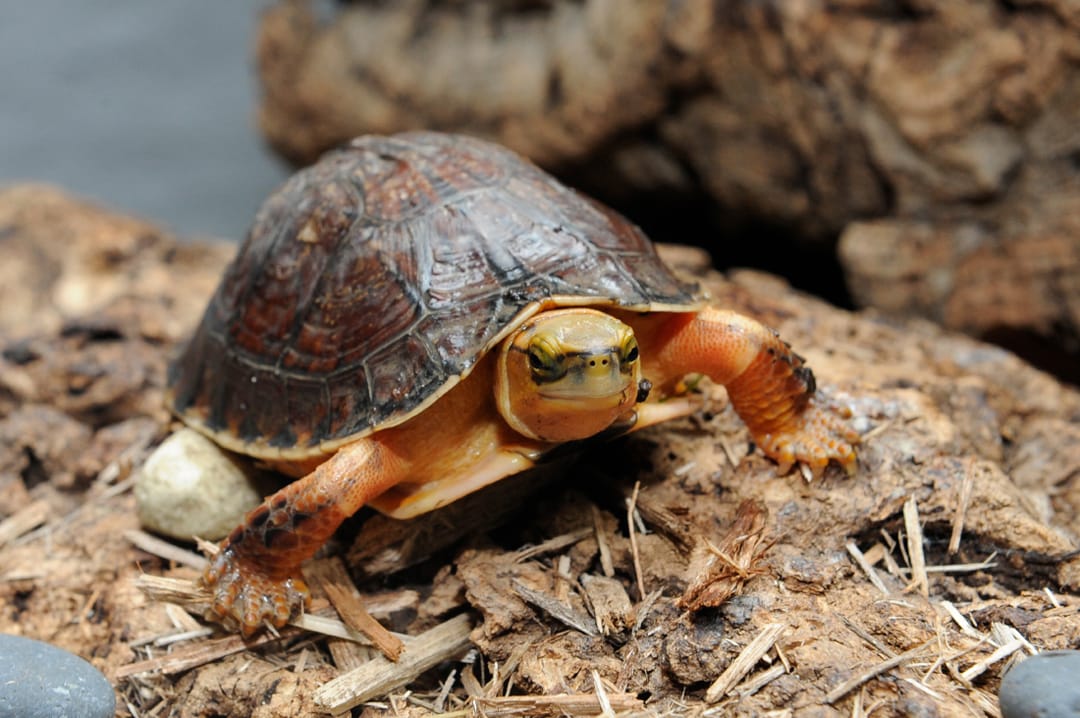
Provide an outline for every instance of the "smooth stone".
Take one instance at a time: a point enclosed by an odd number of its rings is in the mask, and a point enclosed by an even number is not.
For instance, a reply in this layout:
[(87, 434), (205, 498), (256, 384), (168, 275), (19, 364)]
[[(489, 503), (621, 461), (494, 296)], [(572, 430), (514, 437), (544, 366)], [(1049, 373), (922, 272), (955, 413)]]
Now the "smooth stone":
[(54, 718), (61, 715), (70, 718), (111, 718), (115, 713), (116, 699), (113, 688), (103, 674), (85, 660), (65, 650), (36, 640), (0, 633), (0, 718), (12, 717), (25, 718)]
[(240, 523), (245, 513), (259, 504), (265, 494), (272, 491), (247, 462), (226, 452), (208, 438), (190, 428), (182, 428), (166, 439), (146, 460), (135, 483), (134, 491), (139, 519), (144, 526), (164, 535), (183, 540), (190, 540), (197, 536), (209, 540), (221, 540)]
[(1011, 669), (1002, 679), (999, 690), (999, 701), (1003, 718), (1080, 718), (1080, 651), (1070, 650), (1060, 650), (1041, 653), (1027, 658)]

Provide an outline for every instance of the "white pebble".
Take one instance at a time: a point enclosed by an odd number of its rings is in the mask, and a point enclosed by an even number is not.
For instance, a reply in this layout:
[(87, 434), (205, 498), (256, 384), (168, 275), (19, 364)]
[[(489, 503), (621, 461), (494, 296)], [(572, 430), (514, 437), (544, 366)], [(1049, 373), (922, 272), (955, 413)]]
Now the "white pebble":
[(182, 428), (164, 441), (148, 458), (142, 468), (134, 488), (139, 520), (146, 528), (177, 539), (190, 540), (195, 536), (210, 540), (218, 540), (226, 536), (242, 519), (245, 513), (261, 502), (264, 488), (256, 481), (256, 472), (242, 461), (228, 454), (205, 436), (189, 428)]

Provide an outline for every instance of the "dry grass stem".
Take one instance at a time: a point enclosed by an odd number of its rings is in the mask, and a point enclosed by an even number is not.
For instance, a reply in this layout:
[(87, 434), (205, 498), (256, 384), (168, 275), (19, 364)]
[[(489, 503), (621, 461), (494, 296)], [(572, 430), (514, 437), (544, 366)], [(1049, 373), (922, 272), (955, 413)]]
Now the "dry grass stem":
[(7, 518), (0, 522), (0, 548), (49, 520), (51, 512), (48, 503), (44, 500), (40, 500), (30, 503)]
[(601, 709), (600, 717), (604, 718), (614, 718), (615, 714), (608, 698), (600, 677), (597, 671), (594, 668), (591, 672), (591, 677), (598, 703)]
[(883, 673), (918, 658), (930, 644), (937, 640), (936, 636), (914, 648), (878, 664), (829, 691), (825, 698), (826, 703), (831, 704), (843, 697), (852, 690)]
[(266, 632), (248, 640), (236, 634), (178, 649), (166, 655), (122, 666), (112, 673), (111, 680), (116, 680), (141, 673), (153, 672), (168, 675), (180, 673), (242, 651), (262, 646), (286, 638), (292, 638), (301, 634), (298, 628), (285, 628), (277, 637)]
[(906, 590), (917, 590), (924, 597), (929, 597), (929, 585), (923, 548), (923, 535), (915, 497), (911, 496), (904, 504), (903, 511), (907, 541), (908, 553), (912, 576), (912, 580)]
[(752, 695), (769, 683), (783, 675), (787, 672), (786, 666), (781, 663), (777, 664), (752, 676), (735, 688), (735, 692), (743, 697)]
[(965, 471), (959, 489), (959, 493), (954, 513), (950, 538), (947, 550), (950, 555), (958, 552), (962, 536), (968, 506), (974, 484), (975, 470)]
[(881, 578), (865, 556), (851, 540), (846, 543), (846, 550), (852, 557), (866, 575), (869, 580), (882, 594), (887, 596), (891, 593), (885, 585)]
[(887, 658), (893, 658), (896, 654), (878, 639), (853, 621), (845, 616), (840, 614), (836, 614), (839, 619), (854, 633), (867, 643), (877, 650), (881, 654)]
[(173, 563), (190, 567), (202, 571), (206, 565), (206, 559), (196, 553), (182, 549), (170, 542), (159, 538), (141, 530), (129, 530), (124, 532), (124, 537), (133, 545), (141, 550)]
[(997, 648), (987, 657), (960, 673), (958, 677), (966, 684), (970, 684), (974, 679), (982, 674), (993, 664), (1003, 659), (1024, 648), (1026, 641), (1021, 638), (1016, 638), (1011, 641)]
[(591, 509), (593, 521), (593, 531), (597, 544), (601, 566), (604, 576), (611, 578), (615, 575), (615, 570), (610, 548), (606, 538), (606, 533), (603, 529), (600, 510), (593, 504), (591, 504)]
[[(598, 695), (580, 694), (554, 694), (543, 696), (509, 696), (472, 699), (480, 716), (491, 718), (506, 716), (559, 716), (568, 715), (573, 716), (594, 715), (602, 713), (604, 707)], [(612, 712), (639, 711), (645, 708), (636, 695), (625, 693), (605, 693), (607, 704)]]
[(646, 593), (641, 565), (640, 555), (635, 528), (635, 512), (640, 489), (640, 481), (635, 481), (632, 495), (627, 504), (627, 521), (635, 578), (639, 593), (638, 594), (639, 599), (644, 597)]
[(515, 552), (512, 558), (513, 562), (520, 563), (538, 556), (556, 552), (573, 545), (592, 534), (593, 530), (589, 528), (585, 528), (551, 538), (539, 544), (521, 549)]
[(771, 649), (787, 626), (783, 623), (773, 623), (765, 626), (755, 637), (739, 654), (726, 669), (709, 687), (706, 692), (705, 699), (707, 703), (715, 703), (727, 695), (735, 685), (741, 681), (767, 652)]

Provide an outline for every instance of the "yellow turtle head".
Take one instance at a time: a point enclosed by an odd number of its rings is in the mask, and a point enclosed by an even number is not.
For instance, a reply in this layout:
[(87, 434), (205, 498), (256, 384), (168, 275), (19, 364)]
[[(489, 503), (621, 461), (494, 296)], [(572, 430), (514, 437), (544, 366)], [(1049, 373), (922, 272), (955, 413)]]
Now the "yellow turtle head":
[(642, 388), (638, 343), (631, 327), (610, 315), (584, 307), (542, 312), (527, 321), (502, 343), (496, 378), (496, 400), (501, 414), (513, 429), (530, 438), (551, 442), (561, 442), (587, 438), (605, 430), (617, 421), (631, 419)]

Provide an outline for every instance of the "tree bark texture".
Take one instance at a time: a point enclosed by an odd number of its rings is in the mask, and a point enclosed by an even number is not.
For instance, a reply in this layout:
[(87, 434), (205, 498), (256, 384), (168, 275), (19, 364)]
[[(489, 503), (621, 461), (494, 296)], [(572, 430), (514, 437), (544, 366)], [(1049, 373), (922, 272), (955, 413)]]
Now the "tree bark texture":
[(258, 118), (272, 145), (296, 163), (309, 162), (325, 149), (354, 135), (422, 128), (473, 133), (502, 142), (548, 168), (581, 177), (585, 188), (612, 197), (651, 194), (704, 196), (721, 213), (790, 228), (805, 238), (827, 243), (841, 233), (840, 256), (854, 300), (897, 314), (926, 316), (979, 335), (1003, 328), (1034, 332), (1074, 350), (1080, 325), (1080, 4), (1067, 0), (960, 0), (708, 2), (704, 0), (555, 0), (351, 2), (321, 16), (304, 0), (282, 0), (264, 16), (256, 49), (264, 95)]

